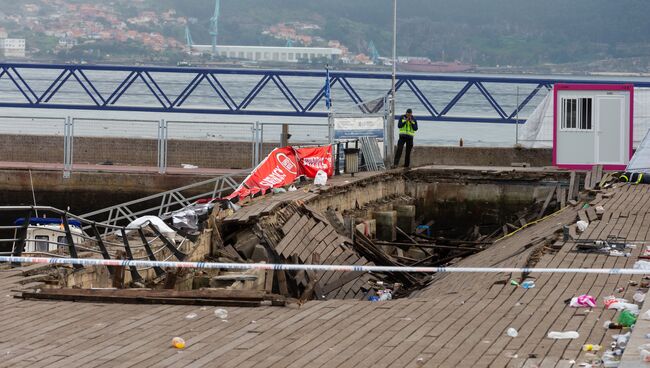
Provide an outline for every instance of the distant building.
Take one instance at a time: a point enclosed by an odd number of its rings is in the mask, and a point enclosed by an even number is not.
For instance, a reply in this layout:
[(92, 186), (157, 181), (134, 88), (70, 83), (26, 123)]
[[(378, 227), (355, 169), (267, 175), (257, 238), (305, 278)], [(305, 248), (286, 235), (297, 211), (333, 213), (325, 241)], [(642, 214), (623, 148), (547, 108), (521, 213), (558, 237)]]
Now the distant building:
[[(338, 59), (341, 55), (341, 50), (335, 48), (313, 47), (285, 47), (261, 46), (217, 45), (217, 55), (226, 58), (256, 61), (296, 62), (301, 60), (328, 59), (333, 60)], [(192, 51), (207, 53), (211, 52), (211, 45), (192, 45)]]
[(0, 51), (4, 57), (9, 58), (23, 58), (26, 56), (25, 49), (25, 39), (19, 39), (8, 38), (4, 39), (0, 39)]

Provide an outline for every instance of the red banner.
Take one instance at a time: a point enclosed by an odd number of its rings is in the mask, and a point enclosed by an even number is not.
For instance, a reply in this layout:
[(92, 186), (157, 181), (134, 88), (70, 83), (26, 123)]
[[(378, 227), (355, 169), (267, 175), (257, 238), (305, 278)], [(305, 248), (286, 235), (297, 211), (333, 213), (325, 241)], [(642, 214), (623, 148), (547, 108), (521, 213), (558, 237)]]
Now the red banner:
[(319, 170), (323, 170), (329, 178), (333, 175), (332, 154), (332, 145), (327, 146), (319, 147), (312, 147), (300, 148), (296, 150), (298, 160), (301, 170), (301, 174), (309, 178), (314, 178)]
[(265, 193), (268, 189), (282, 187), (291, 184), (301, 175), (313, 178), (319, 170), (325, 171), (329, 177), (333, 175), (332, 154), (332, 150), (331, 146), (295, 149), (289, 146), (275, 149), (259, 164), (243, 182), (236, 191), (226, 198), (231, 199), (236, 197), (243, 198), (260, 192)]

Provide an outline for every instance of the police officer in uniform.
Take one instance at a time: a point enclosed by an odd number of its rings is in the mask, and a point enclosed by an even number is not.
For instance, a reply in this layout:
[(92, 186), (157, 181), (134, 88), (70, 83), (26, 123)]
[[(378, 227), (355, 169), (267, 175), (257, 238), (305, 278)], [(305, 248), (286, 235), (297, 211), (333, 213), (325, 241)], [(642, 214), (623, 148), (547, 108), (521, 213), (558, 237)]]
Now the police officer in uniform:
[(394, 160), (394, 166), (397, 167), (399, 163), (404, 146), (406, 144), (405, 162), (404, 167), (407, 168), (410, 166), (410, 157), (413, 146), (413, 142), (415, 133), (418, 129), (417, 120), (412, 116), (412, 111), (409, 107), (404, 115), (401, 116), (398, 123), (399, 133), (399, 137), (396, 154)]

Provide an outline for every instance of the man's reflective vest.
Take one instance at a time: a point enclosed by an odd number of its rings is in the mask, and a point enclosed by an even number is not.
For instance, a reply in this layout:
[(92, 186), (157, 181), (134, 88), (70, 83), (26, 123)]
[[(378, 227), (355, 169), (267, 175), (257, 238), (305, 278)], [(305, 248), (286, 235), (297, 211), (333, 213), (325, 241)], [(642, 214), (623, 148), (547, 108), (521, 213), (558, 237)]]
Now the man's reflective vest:
[(403, 125), (399, 130), (400, 134), (403, 134), (413, 136), (415, 135), (415, 130), (413, 129), (412, 122), (407, 120), (404, 116), (401, 119), (401, 123), (403, 123)]

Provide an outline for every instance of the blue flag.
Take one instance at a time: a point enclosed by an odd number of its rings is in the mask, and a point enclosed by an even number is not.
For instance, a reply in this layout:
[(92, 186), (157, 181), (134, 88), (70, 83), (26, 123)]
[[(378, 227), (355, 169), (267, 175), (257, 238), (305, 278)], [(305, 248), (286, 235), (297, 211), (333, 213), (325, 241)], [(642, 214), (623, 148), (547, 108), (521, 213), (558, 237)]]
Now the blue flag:
[(331, 108), (331, 98), (330, 81), (329, 70), (327, 67), (326, 72), (325, 90), (324, 95), (325, 93), (325, 98), (326, 106), (328, 110)]

